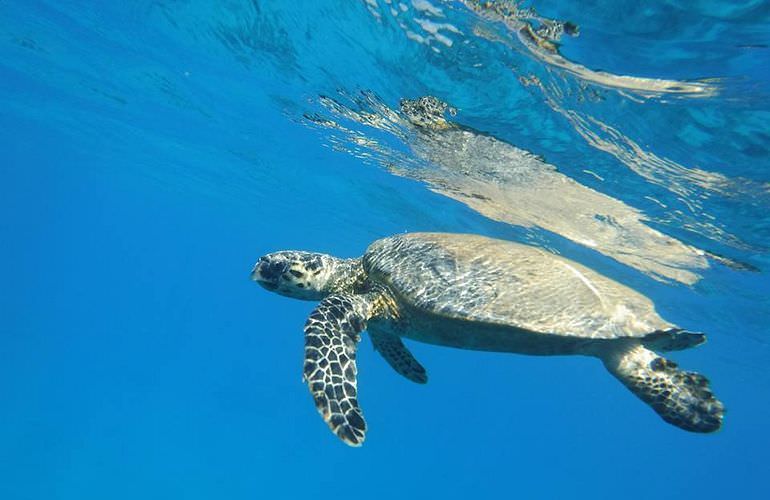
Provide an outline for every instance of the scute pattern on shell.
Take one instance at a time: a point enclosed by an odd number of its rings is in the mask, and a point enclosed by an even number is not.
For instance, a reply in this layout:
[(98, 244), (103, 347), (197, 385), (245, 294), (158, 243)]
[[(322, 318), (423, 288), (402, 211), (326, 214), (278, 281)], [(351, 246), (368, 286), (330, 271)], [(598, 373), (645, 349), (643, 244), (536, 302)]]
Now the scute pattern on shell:
[(430, 233), (411, 233), (378, 240), (370, 246), (363, 258), (364, 269), (372, 280), (385, 284), (403, 301), (414, 307), (419, 312), (469, 321), (511, 326), (538, 333), (587, 338), (603, 338), (642, 337), (651, 332), (673, 327), (658, 316), (651, 301), (642, 295), (579, 264), (535, 247), (473, 235)]

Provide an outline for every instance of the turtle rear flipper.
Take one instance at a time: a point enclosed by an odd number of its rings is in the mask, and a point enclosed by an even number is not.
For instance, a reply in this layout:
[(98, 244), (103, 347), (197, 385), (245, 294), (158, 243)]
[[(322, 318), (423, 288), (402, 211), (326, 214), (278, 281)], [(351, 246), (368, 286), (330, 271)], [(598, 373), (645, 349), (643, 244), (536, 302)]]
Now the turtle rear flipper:
[(303, 377), (307, 383), (319, 412), (334, 433), (347, 444), (353, 446), (360, 446), (365, 439), (366, 424), (357, 400), (357, 382), (356, 345), (360, 338), (360, 332), (365, 328), (370, 304), (366, 296), (331, 295), (322, 301), (310, 315), (304, 328), (305, 338), (305, 354)]
[(638, 397), (652, 407), (666, 422), (688, 431), (703, 433), (714, 432), (721, 427), (724, 410), (723, 405), (711, 392), (707, 378), (697, 373), (679, 370), (676, 363), (659, 356), (642, 345), (635, 343), (624, 344), (605, 354), (602, 358), (607, 369)]

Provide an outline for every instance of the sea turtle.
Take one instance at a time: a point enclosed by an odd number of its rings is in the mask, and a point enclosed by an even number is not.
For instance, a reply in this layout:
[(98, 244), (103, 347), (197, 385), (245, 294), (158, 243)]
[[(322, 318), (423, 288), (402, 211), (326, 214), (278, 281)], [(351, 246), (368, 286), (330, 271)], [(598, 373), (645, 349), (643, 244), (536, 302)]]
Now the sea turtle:
[(426, 371), (402, 343), (401, 337), (454, 348), (538, 355), (587, 355), (599, 358), (610, 372), (669, 423), (692, 432), (713, 432), (721, 427), (724, 406), (712, 394), (705, 376), (677, 369), (677, 365), (656, 353), (690, 348), (705, 342), (705, 335), (685, 331), (659, 317), (650, 299), (580, 264), (532, 246), (467, 234), (409, 233), (376, 240), (358, 259), (342, 259), (319, 253), (283, 251), (262, 256), (252, 270), (252, 279), (267, 289), (288, 297), (321, 301), (305, 323), (304, 375), (318, 410), (333, 432), (352, 447), (363, 443), (366, 427), (357, 398), (356, 346), (362, 331), (367, 330), (375, 348), (397, 372), (416, 383), (427, 383)]

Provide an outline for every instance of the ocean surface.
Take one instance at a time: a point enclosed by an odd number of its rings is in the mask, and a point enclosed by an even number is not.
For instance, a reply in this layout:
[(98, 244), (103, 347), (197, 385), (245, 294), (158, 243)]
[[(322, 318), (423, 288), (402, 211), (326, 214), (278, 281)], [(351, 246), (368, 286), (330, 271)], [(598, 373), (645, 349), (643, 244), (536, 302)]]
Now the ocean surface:
[[(422, 0), (245, 1), (143, 0), (128, 2), (0, 0), (0, 499), (7, 500), (101, 499), (414, 498), (765, 499), (770, 491), (770, 2), (721, 0), (493, 2)], [(358, 347), (359, 397), (370, 428), (363, 448), (348, 448), (328, 431), (302, 382), (303, 322), (315, 305), (270, 294), (248, 278), (259, 255), (282, 249), (303, 249), (356, 258), (377, 238), (412, 230), (475, 233), (534, 245), (575, 260), (646, 295), (666, 320), (709, 336), (702, 347), (670, 354), (683, 368), (705, 374), (727, 409), (722, 431), (707, 435), (688, 433), (665, 423), (589, 357), (537, 357), (466, 351), (408, 342), (430, 375), (428, 385), (414, 384), (393, 372), (364, 337)], [(440, 111), (416, 114), (409, 104), (429, 95)]]

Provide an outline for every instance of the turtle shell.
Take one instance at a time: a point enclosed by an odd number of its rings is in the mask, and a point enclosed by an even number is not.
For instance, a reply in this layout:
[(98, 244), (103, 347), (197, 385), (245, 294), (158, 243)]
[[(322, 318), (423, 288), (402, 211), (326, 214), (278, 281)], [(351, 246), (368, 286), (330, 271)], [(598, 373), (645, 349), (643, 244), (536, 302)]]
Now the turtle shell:
[(643, 337), (651, 332), (674, 326), (659, 317), (649, 299), (635, 291), (579, 264), (536, 247), (474, 235), (433, 233), (413, 233), (399, 235), (375, 241), (367, 250), (363, 258), (364, 269), (373, 281), (386, 285), (400, 302), (419, 314), (436, 315), (457, 320), (515, 327), (537, 333), (589, 338)]

